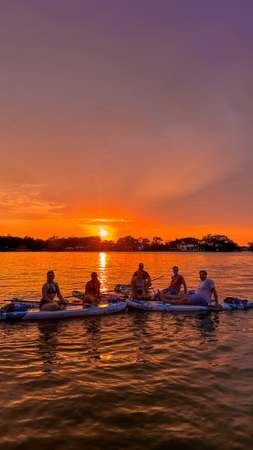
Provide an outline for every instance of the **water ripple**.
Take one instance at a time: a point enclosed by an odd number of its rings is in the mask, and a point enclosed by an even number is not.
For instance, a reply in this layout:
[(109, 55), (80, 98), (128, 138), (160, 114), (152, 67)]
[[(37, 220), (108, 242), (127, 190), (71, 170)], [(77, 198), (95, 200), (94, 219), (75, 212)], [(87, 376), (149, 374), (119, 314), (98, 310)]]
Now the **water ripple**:
[[(11, 450), (32, 448), (43, 449), (48, 446), (54, 449), (131, 449), (202, 449), (206, 450), (229, 449), (252, 450), (253, 395), (252, 390), (253, 362), (251, 344), (253, 329), (252, 323), (253, 311), (246, 311), (199, 314), (174, 314), (125, 311), (115, 316), (29, 323), (0, 323), (0, 341), (1, 411), (0, 448)], [(8, 254), (0, 255), (3, 268), (0, 280), (2, 300), (16, 295), (38, 299), (47, 268), (54, 268), (62, 290), (65, 294), (78, 287), (82, 289), (91, 269), (100, 272), (104, 288), (111, 289), (116, 282), (129, 280), (139, 261), (139, 254), (111, 254), (101, 257), (97, 254)], [(205, 267), (214, 279), (220, 295), (235, 295), (253, 298), (253, 259), (251, 254), (235, 255), (141, 254), (146, 269), (154, 275), (164, 275), (164, 284), (168, 283), (171, 275), (169, 267), (178, 264), (190, 287), (195, 287), (199, 268)]]

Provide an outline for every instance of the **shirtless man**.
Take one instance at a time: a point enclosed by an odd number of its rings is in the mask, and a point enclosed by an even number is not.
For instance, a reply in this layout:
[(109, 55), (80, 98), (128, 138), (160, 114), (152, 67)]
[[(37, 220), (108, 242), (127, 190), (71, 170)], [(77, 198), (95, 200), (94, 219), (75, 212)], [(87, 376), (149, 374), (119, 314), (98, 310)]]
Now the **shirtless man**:
[(163, 303), (168, 303), (176, 305), (182, 305), (186, 304), (191, 305), (197, 305), (208, 306), (211, 300), (212, 294), (214, 294), (214, 298), (217, 306), (218, 304), (218, 295), (214, 283), (211, 279), (207, 277), (207, 273), (204, 269), (199, 272), (200, 281), (197, 290), (195, 291), (195, 295), (180, 294), (178, 295), (167, 294), (168, 299), (164, 297), (164, 296), (160, 291), (159, 294), (161, 299)]
[(83, 297), (83, 303), (88, 303), (97, 305), (97, 304), (101, 297), (100, 292), (100, 286), (101, 284), (97, 277), (97, 273), (92, 271), (91, 275), (91, 279), (90, 281), (86, 283), (85, 292), (85, 293)]
[[(53, 271), (52, 270), (47, 272), (47, 282), (43, 285), (42, 290), (42, 298), (39, 305), (40, 310), (45, 311), (49, 311), (62, 310), (66, 308), (67, 301), (65, 301), (60, 292), (59, 286), (58, 283), (54, 282), (54, 280), (55, 276)], [(60, 302), (55, 301), (56, 294), (60, 301)]]
[(185, 294), (187, 294), (187, 288), (186, 283), (182, 275), (179, 275), (177, 266), (174, 266), (173, 268), (173, 272), (174, 274), (171, 279), (171, 283), (168, 288), (163, 290), (162, 292), (164, 297), (167, 298), (169, 298), (168, 294), (178, 295), (180, 293), (181, 285), (183, 285)]
[[(149, 274), (144, 269), (144, 265), (143, 263), (139, 263), (139, 269), (142, 270), (142, 276), (145, 281), (146, 281), (147, 285), (148, 288), (151, 284), (151, 278)], [(138, 276), (138, 269), (133, 275), (131, 282), (131, 286), (132, 285), (133, 279)]]

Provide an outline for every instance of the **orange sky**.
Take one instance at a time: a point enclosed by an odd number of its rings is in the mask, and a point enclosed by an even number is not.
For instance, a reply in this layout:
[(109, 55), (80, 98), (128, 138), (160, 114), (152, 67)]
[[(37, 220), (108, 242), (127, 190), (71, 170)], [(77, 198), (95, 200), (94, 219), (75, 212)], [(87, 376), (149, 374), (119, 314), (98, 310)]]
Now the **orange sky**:
[(253, 12), (253, 5), (244, 1), (244, 8), (232, 0), (228, 14), (225, 1), (190, 2), (183, 0), (172, 2), (160, 0), (159, 7), (149, 0), (115, 2), (48, 0), (35, 2), (26, 1), (5, 3), (0, 19), (0, 46), (2, 66), (1, 126), (0, 205), (0, 235), (9, 234), (39, 238), (97, 235), (102, 228), (109, 232), (107, 238), (115, 240), (129, 234), (137, 238), (159, 236), (166, 240), (189, 236), (200, 238), (207, 233), (226, 234), (241, 245), (253, 240), (253, 218), (251, 195), (253, 187), (253, 159), (252, 144), (253, 92), (252, 27), (249, 19)]

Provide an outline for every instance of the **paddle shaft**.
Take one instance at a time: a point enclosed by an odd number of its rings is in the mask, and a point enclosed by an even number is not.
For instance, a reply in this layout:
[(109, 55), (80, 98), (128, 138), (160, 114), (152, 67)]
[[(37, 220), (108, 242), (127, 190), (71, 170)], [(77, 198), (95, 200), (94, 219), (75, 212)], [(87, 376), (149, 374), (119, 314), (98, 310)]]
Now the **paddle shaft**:
[(152, 282), (161, 278), (165, 276), (160, 276), (156, 278), (151, 280)]

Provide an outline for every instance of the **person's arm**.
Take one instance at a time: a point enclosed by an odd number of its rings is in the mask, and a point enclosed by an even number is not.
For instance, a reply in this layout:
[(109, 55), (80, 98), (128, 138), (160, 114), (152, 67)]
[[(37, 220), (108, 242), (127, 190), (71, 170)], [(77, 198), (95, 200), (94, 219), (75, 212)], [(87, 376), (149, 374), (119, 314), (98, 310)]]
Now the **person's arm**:
[(146, 280), (145, 280), (147, 284), (147, 286), (151, 286), (152, 282), (151, 283), (151, 278), (150, 275), (147, 279), (146, 277)]
[(152, 282), (151, 283), (151, 278), (149, 274), (145, 271), (145, 273), (146, 277), (144, 281), (146, 281), (147, 286), (150, 286)]
[(144, 280), (144, 289), (146, 293), (147, 295), (148, 293), (148, 291), (147, 282), (148, 281)]
[(58, 283), (55, 283), (57, 287), (57, 295), (61, 302), (62, 303), (66, 303), (65, 300), (62, 295), (60, 291)]
[(141, 297), (137, 294), (136, 289), (136, 281), (134, 277), (132, 285), (132, 292), (135, 298), (136, 296), (139, 300)]
[(214, 296), (216, 304), (218, 305), (218, 295), (215, 287), (211, 289), (212, 292)]
[(88, 294), (89, 282), (87, 282), (85, 288), (85, 294)]
[(101, 283), (99, 281), (98, 283), (98, 290), (97, 297), (98, 295), (98, 299), (99, 301), (101, 297), (100, 290)]
[(182, 278), (182, 283), (184, 287), (184, 291), (186, 295), (187, 293), (187, 286), (185, 281), (183, 277)]
[(42, 288), (42, 297), (45, 302), (50, 303), (54, 301), (55, 300), (50, 299), (47, 294), (48, 288), (48, 283), (45, 283)]
[(170, 289), (172, 284), (173, 279), (173, 275), (171, 278), (171, 282), (169, 286), (168, 285), (168, 289)]
[(137, 276), (136, 272), (135, 272), (132, 277), (130, 284), (130, 287), (133, 287), (133, 281), (135, 277), (136, 276)]

